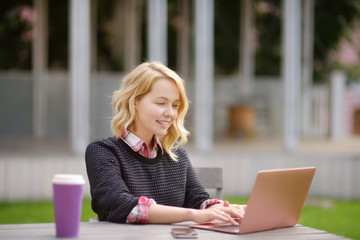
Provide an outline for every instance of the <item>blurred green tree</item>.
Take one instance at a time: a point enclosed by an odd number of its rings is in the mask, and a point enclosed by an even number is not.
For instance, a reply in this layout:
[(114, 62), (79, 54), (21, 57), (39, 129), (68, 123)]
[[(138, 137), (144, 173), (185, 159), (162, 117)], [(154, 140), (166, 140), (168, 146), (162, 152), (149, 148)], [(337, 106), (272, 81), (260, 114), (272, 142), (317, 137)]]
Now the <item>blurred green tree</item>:
[(352, 26), (360, 16), (360, 6), (359, 8), (360, 1), (356, 0), (344, 0), (340, 1), (334, 0), (315, 0), (314, 31), (314, 82), (321, 82), (326, 80), (329, 73), (334, 67), (333, 63), (328, 60), (329, 52), (334, 49), (336, 49), (341, 39), (344, 35), (347, 29), (352, 27)]
[(32, 24), (33, 19), (32, 8), (32, 0), (20, 0), (18, 1), (2, 1), (0, 5), (0, 70), (17, 69), (31, 69), (31, 56)]
[[(314, 37), (314, 77), (316, 82), (323, 80), (334, 66), (333, 62), (328, 61), (329, 52), (335, 49), (349, 27), (360, 17), (360, 0), (316, 0), (315, 4)], [(0, 70), (16, 69), (23, 70), (30, 70), (32, 50), (31, 46), (32, 34), (32, 27), (34, 19), (33, 0), (19, 0), (17, 1), (3, 1), (0, 5)], [(256, 36), (255, 63), (255, 75), (271, 75), (276, 76), (280, 75), (281, 60), (282, 0), (254, 0)], [(240, 24), (240, 1), (215, 0), (215, 22), (214, 29), (215, 73), (220, 75), (237, 73), (239, 64)], [(68, 69), (69, 35), (69, 0), (66, 1), (49, 1), (49, 40), (48, 44), (49, 52), (49, 69)], [(115, 0), (97, 1), (97, 69), (103, 71), (122, 71), (123, 59), (115, 56), (113, 52), (113, 45), (118, 43), (114, 42), (113, 36), (114, 32), (121, 30), (121, 26), (113, 26), (114, 11), (113, 7)], [(169, 21), (168, 28), (168, 64), (175, 69), (176, 63), (176, 24), (170, 24), (177, 15), (176, 8), (180, 0), (168, 0)], [(147, 46), (146, 42), (147, 32), (147, 17), (146, 4), (142, 4), (141, 17), (141, 30), (142, 52), (141, 59), (146, 59)], [(190, 3), (190, 15), (193, 19), (193, 0)]]

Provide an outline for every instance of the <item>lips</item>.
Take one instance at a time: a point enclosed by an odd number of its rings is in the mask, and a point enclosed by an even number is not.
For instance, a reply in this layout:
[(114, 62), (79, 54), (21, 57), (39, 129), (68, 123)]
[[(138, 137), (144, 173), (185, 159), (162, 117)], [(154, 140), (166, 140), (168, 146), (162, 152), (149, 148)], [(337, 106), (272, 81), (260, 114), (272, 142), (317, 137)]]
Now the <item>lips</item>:
[(162, 127), (167, 128), (169, 127), (171, 123), (168, 121), (163, 121), (157, 120), (157, 121)]

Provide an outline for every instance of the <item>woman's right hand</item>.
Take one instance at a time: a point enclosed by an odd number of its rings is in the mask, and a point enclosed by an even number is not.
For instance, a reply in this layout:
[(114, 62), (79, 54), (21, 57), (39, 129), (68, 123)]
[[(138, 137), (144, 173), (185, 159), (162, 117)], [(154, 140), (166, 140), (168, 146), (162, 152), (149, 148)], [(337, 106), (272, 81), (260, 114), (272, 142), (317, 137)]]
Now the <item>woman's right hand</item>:
[(238, 205), (237, 206), (231, 205), (224, 203), (226, 204), (218, 204), (208, 208), (207, 209), (197, 210), (194, 209), (192, 212), (192, 220), (197, 223), (202, 223), (209, 222), (214, 220), (218, 220), (226, 222), (230, 222), (233, 225), (238, 226), (244, 216), (244, 211), (245, 207)]

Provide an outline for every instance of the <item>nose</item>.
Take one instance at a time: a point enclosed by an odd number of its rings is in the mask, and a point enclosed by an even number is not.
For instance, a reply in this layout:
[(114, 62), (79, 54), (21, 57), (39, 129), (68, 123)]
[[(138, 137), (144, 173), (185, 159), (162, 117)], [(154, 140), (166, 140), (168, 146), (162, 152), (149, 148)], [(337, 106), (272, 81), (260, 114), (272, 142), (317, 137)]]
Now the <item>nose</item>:
[(175, 118), (177, 114), (177, 110), (173, 108), (174, 107), (170, 105), (170, 106), (167, 107), (165, 112), (165, 116), (172, 117), (170, 118)]

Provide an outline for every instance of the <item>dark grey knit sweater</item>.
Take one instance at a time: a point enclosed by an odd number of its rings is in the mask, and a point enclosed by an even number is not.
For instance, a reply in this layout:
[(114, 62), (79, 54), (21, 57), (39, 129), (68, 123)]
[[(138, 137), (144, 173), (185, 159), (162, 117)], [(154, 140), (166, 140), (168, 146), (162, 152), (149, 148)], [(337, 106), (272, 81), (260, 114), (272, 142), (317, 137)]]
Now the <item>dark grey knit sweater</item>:
[(153, 199), (159, 204), (182, 207), (193, 208), (198, 208), (205, 200), (210, 199), (209, 195), (201, 185), (186, 153), (184, 149), (180, 147), (176, 151), (178, 158), (177, 162), (173, 161), (166, 152), (163, 155), (160, 149), (156, 158), (152, 159), (146, 158), (135, 152), (122, 140), (113, 137), (93, 141), (87, 148), (85, 156), (87, 171), (92, 199), (92, 208), (94, 212), (98, 214), (99, 220), (103, 221), (120, 222), (125, 223), (128, 215), (137, 204), (140, 196), (145, 196)]

